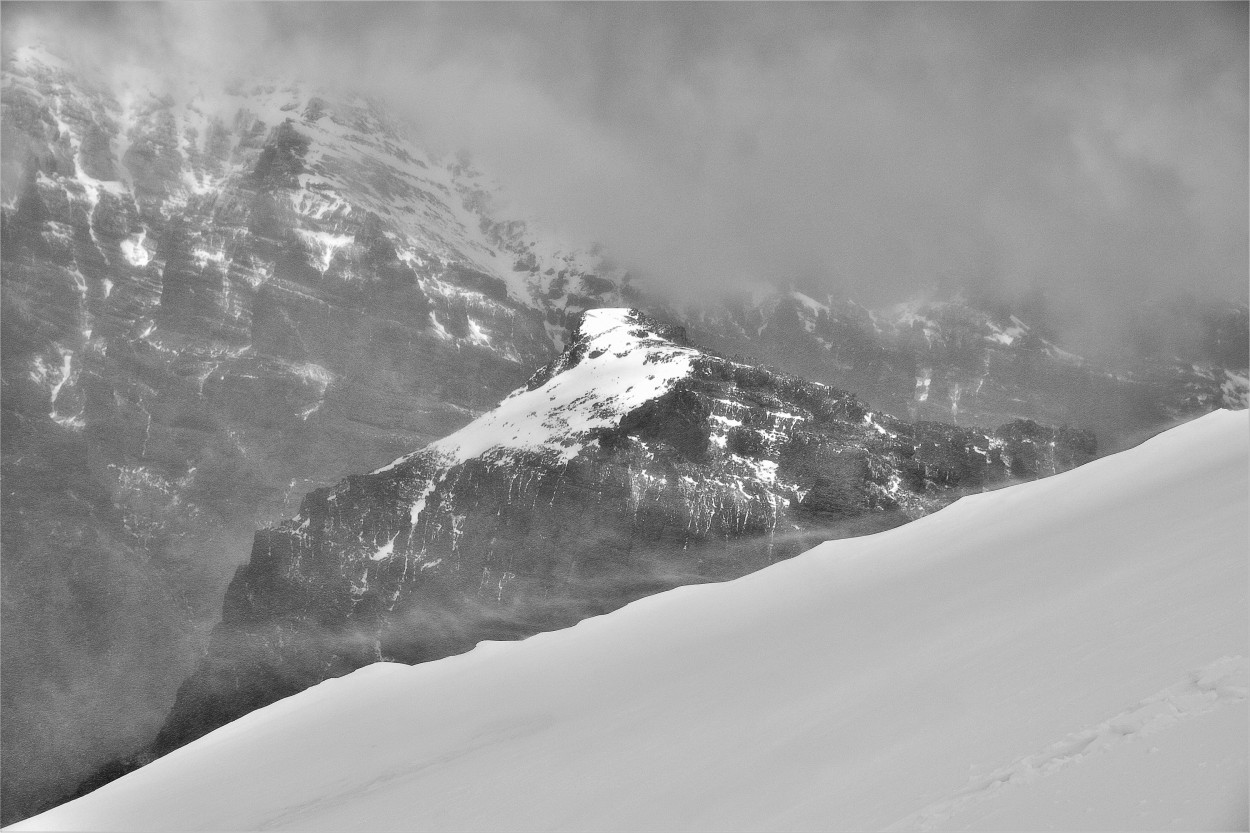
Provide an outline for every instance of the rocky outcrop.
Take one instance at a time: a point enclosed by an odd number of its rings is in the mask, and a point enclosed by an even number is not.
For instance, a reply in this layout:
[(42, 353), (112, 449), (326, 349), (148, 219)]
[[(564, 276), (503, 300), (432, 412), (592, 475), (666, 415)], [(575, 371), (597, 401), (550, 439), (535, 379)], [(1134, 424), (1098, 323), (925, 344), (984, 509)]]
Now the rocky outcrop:
[(881, 530), (925, 514), (965, 494), (1062, 471), (1092, 459), (1096, 449), (1089, 433), (1016, 421), (992, 432), (933, 423), (908, 423), (877, 413), (845, 391), (705, 353), (685, 344), (680, 334), (635, 311), (592, 311), (564, 354), (491, 412), (450, 437), (375, 471), (308, 494), (295, 518), (257, 534), (249, 561), (232, 580), (206, 659), (183, 688), (150, 754), (163, 754), (236, 717), (322, 680), (381, 659), (417, 663), (465, 651), (483, 639), (511, 639), (558, 628), (676, 585), (732, 579), (797, 554), (820, 540)]

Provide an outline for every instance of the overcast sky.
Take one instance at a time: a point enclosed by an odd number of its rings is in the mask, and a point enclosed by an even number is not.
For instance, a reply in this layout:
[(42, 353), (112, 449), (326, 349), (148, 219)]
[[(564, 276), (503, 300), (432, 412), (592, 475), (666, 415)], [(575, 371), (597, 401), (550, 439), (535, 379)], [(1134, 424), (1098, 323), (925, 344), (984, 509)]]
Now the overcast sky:
[(131, 58), (187, 73), (241, 72), (291, 75), (325, 83), (350, 83), (390, 100), (416, 121), (425, 141), (440, 149), (463, 148), (507, 186), (519, 204), (578, 237), (604, 242), (622, 262), (698, 291), (746, 280), (794, 279), (805, 285), (841, 285), (869, 303), (888, 302), (939, 281), (978, 280), (1016, 292), (1042, 286), (1069, 308), (1090, 315), (1181, 286), (1244, 301), (1247, 295), (1247, 4), (1115, 3), (546, 4), (4, 4), (5, 47), (41, 35), (102, 70)]

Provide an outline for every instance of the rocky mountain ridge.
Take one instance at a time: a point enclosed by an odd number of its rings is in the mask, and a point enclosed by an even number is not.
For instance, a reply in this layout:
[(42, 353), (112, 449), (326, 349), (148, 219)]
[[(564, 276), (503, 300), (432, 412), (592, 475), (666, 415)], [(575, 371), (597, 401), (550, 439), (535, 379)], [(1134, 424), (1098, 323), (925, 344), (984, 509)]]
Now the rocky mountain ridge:
[(1244, 304), (1200, 301), (1182, 296), (1142, 317), (1134, 332), (1143, 345), (1134, 356), (1115, 361), (1091, 359), (1065, 349), (1042, 320), (1010, 304), (966, 292), (932, 293), (886, 309), (870, 310), (849, 299), (827, 295), (820, 301), (796, 289), (782, 288), (756, 297), (724, 302), (680, 317), (695, 337), (723, 352), (748, 354), (801, 376), (852, 389), (882, 410), (900, 417), (985, 426), (1020, 417), (1056, 424), (1067, 423), (1095, 429), (1107, 450), (1120, 449), (1141, 440), (1141, 433), (1218, 408), (1245, 408), (1250, 397), (1250, 312)]
[(111, 768), (89, 787), (179, 746), (244, 713), (333, 676), (382, 659), (414, 663), (462, 652), (484, 639), (508, 639), (565, 626), (673, 586), (734, 578), (797, 554), (822, 540), (883, 530), (929, 513), (962, 495), (1062, 471), (1095, 458), (1093, 435), (1019, 420), (991, 432), (926, 422), (911, 424), (875, 412), (851, 393), (706, 353), (688, 344), (683, 331), (631, 309), (587, 311), (565, 352), (490, 412), (450, 436), (375, 471), (308, 494), (295, 518), (257, 534), (250, 561), (235, 574), (203, 664), (181, 688), (171, 714), (150, 751)]

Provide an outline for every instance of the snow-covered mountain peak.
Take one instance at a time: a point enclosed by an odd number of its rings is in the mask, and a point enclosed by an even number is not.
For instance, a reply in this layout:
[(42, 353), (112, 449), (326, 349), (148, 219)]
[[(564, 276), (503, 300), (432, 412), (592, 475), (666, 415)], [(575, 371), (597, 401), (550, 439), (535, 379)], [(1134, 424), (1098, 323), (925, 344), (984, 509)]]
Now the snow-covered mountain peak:
[[(675, 342), (676, 332), (633, 309), (609, 308), (586, 311), (565, 352), (533, 376), (528, 385), (513, 392), (499, 406), (448, 437), (429, 446), (426, 452), (436, 453), (445, 465), (453, 465), (475, 457), (495, 458), (518, 452), (539, 454), (552, 463), (565, 463), (575, 457), (599, 429), (615, 427), (624, 415), (669, 391), (678, 380), (689, 376), (699, 351)], [(374, 473), (390, 470), (415, 455), (408, 455)]]

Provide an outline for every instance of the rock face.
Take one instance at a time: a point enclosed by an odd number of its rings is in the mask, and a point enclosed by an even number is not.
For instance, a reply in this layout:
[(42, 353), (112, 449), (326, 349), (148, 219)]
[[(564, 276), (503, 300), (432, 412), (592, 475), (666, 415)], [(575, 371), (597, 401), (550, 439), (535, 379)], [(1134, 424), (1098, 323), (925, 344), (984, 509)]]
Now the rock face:
[(454, 434), (378, 470), (308, 494), (295, 518), (257, 534), (249, 562), (233, 578), (204, 663), (186, 683), (150, 754), (163, 754), (254, 708), (381, 658), (414, 663), (462, 652), (484, 639), (510, 639), (563, 626), (677, 585), (734, 578), (794, 555), (821, 540), (882, 530), (920, 516), (964, 494), (1065, 470), (1095, 457), (1093, 435), (1019, 420), (992, 432), (925, 422), (911, 424), (874, 412), (850, 393), (708, 354), (687, 344), (681, 328), (665, 326), (634, 310), (589, 311), (566, 351), (490, 412)]

